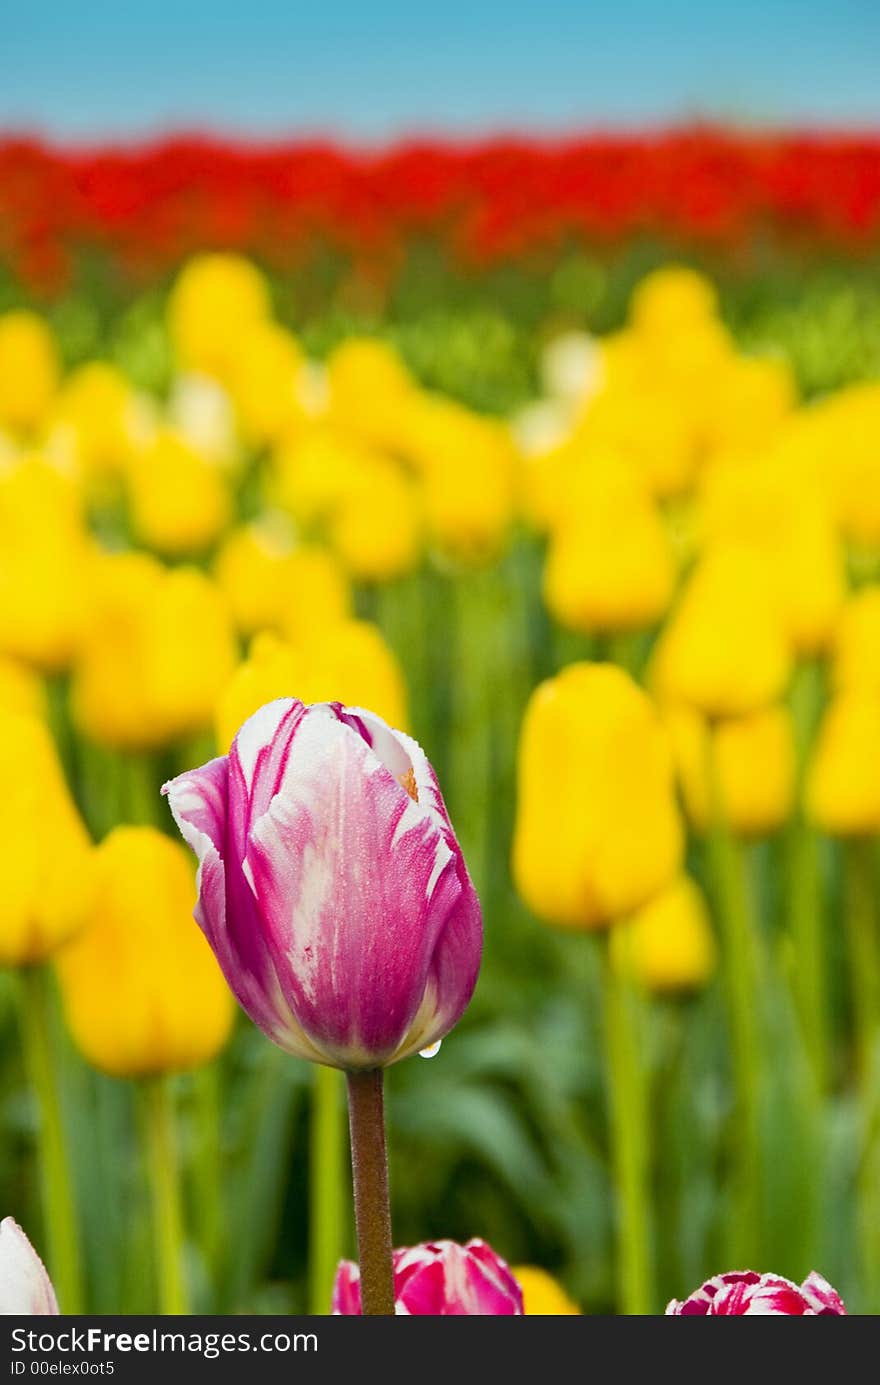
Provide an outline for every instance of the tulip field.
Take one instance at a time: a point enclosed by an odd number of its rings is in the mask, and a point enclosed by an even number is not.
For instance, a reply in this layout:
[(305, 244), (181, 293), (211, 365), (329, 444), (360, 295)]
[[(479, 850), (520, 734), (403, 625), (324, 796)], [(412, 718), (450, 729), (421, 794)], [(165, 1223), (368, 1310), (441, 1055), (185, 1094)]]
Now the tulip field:
[(872, 137), (760, 136), (698, 130), (648, 137), (407, 145), (368, 157), (320, 143), (247, 148), (204, 139), (70, 153), (28, 140), (0, 140), (0, 1196), (0, 1264), (2, 1312), (120, 1314), (529, 1314), (880, 1313), (880, 140)]

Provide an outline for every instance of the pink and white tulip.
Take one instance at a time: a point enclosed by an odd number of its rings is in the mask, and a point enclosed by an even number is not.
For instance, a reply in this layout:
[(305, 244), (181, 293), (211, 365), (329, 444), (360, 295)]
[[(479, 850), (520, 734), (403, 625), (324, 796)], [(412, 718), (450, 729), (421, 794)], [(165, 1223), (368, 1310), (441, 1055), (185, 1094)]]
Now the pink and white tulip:
[(684, 1301), (671, 1300), (666, 1310), (666, 1315), (774, 1315), (797, 1316), (846, 1315), (846, 1309), (838, 1293), (817, 1272), (811, 1272), (800, 1287), (785, 1278), (771, 1274), (760, 1275), (752, 1271), (724, 1273), (708, 1280)]
[[(473, 1239), (464, 1246), (447, 1240), (396, 1250), (393, 1257), (396, 1315), (445, 1316), (480, 1315), (523, 1315), (522, 1290), (506, 1264), (483, 1240)], [(338, 1269), (332, 1297), (333, 1315), (357, 1316), (362, 1314), (359, 1267), (351, 1261), (343, 1261)]]
[(266, 704), (241, 727), (228, 754), (174, 779), (163, 788), (178, 826), (199, 859), (199, 897), (195, 914), (241, 1007), (277, 1045), (298, 1057), (352, 1071), (382, 1067), (435, 1045), (459, 1019), (472, 995), (480, 964), (482, 936), (481, 910), (430, 763), (416, 742), (370, 712), (333, 703), (305, 705), (293, 698)]
[(59, 1315), (59, 1309), (53, 1287), (43, 1264), (24, 1232), (12, 1217), (6, 1217), (0, 1224), (0, 1315)]

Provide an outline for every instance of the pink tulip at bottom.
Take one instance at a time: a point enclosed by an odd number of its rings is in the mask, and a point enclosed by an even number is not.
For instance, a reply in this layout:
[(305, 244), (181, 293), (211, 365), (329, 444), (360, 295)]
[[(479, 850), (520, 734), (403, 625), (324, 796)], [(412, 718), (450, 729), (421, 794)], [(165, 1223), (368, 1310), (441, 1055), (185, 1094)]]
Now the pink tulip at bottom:
[(811, 1272), (800, 1287), (780, 1276), (742, 1271), (721, 1274), (707, 1281), (684, 1301), (671, 1300), (666, 1310), (666, 1315), (780, 1315), (791, 1316), (846, 1315), (846, 1309), (838, 1293), (817, 1272)]
[[(396, 1250), (393, 1257), (396, 1314), (447, 1316), (478, 1315), (523, 1315), (523, 1293), (507, 1265), (483, 1240), (473, 1239), (464, 1246), (447, 1240)], [(345, 1316), (362, 1315), (359, 1267), (351, 1261), (343, 1261), (338, 1269), (332, 1297), (332, 1314)]]
[(460, 1018), (473, 993), (482, 953), (481, 911), (432, 768), (418, 744), (370, 712), (333, 703), (305, 705), (293, 698), (267, 703), (240, 728), (228, 754), (172, 780), (164, 789), (179, 829), (199, 858), (199, 898), (195, 914), (241, 1007), (277, 1045), (298, 1057), (352, 1071), (382, 1067), (435, 1045)]
[(59, 1315), (59, 1309), (54, 1290), (43, 1264), (21, 1227), (9, 1216), (0, 1222), (0, 1315)]

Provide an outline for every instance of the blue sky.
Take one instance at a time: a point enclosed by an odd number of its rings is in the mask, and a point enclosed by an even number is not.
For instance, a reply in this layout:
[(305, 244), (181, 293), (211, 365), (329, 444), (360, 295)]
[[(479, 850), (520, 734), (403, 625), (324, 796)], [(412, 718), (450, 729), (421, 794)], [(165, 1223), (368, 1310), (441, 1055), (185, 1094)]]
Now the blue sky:
[(741, 0), (732, 6), (696, 0), (603, 0), (542, 0), (529, 6), (516, 0), (451, 0), (438, 4), (336, 0), (329, 4), (274, 0), (153, 0), (149, 5), (42, 4), (11, 0), (1, 20), (0, 129), (29, 129), (71, 139), (138, 136), (177, 127), (207, 127), (246, 135), (324, 132), (363, 142), (381, 141), (411, 130), (462, 133), (516, 129), (547, 131), (670, 122), (696, 115), (726, 117), (749, 123), (853, 124), (880, 129), (880, 0)]

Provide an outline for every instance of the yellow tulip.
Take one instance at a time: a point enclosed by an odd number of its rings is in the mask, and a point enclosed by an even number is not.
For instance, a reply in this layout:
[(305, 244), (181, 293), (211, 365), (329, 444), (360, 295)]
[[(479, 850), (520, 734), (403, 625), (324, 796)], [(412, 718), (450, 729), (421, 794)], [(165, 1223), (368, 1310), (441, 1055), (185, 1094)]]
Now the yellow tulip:
[(15, 660), (0, 655), (0, 709), (4, 712), (26, 713), (38, 717), (45, 717), (47, 709), (45, 688), (41, 678), (29, 667)]
[(189, 1069), (214, 1059), (229, 1038), (234, 1020), (234, 1002), (211, 950), (191, 916), (197, 893), (190, 857), (183, 847), (151, 827), (116, 827), (95, 852), (95, 898), (91, 922), (56, 959), (65, 1014), (74, 1041), (90, 1064), (116, 1077), (140, 1077)]
[(683, 702), (711, 717), (739, 717), (777, 700), (784, 690), (791, 668), (791, 648), (773, 592), (772, 577), (767, 561), (751, 550), (737, 545), (720, 545), (710, 550), (698, 563), (657, 644), (651, 671), (653, 686), (663, 701)]
[(406, 453), (422, 476), (428, 536), (443, 554), (459, 562), (478, 563), (495, 557), (505, 543), (514, 516), (517, 474), (516, 454), (511, 434), (496, 420), (485, 418), (450, 401), (422, 394), (409, 408)]
[(419, 500), (414, 483), (391, 461), (377, 460), (342, 497), (329, 525), (329, 535), (335, 549), (351, 576), (359, 582), (389, 582), (413, 570), (421, 557), (422, 524)]
[(180, 436), (169, 430), (162, 430), (151, 443), (132, 456), (127, 468), (128, 493), (133, 527), (141, 542), (166, 557), (182, 557), (204, 551), (216, 541), (231, 520), (232, 504), (228, 484), (217, 466), (197, 451)]
[(53, 441), (70, 455), (88, 490), (100, 498), (113, 480), (120, 477), (137, 444), (142, 424), (136, 397), (127, 379), (118, 368), (106, 362), (94, 361), (79, 367), (66, 379), (53, 409)]
[(49, 410), (58, 383), (59, 367), (55, 343), (50, 329), (42, 319), (32, 312), (21, 310), (0, 315), (0, 426), (8, 427), (14, 432), (31, 433), (43, 423)]
[[(793, 726), (789, 712), (783, 706), (772, 706), (735, 718), (709, 724), (697, 712), (683, 706), (667, 711), (665, 718), (687, 814), (695, 829), (703, 833), (709, 828), (715, 811), (713, 799), (716, 794), (725, 825), (737, 836), (760, 837), (776, 832), (788, 819), (794, 807), (796, 764)], [(710, 773), (715, 777), (714, 787), (710, 784)]]
[(91, 545), (84, 526), (80, 495), (73, 483), (42, 458), (25, 455), (0, 470), (0, 651), (51, 673), (66, 668), (77, 646), (83, 622)]
[(880, 700), (861, 691), (847, 691), (836, 695), (825, 713), (808, 769), (806, 788), (806, 806), (809, 817), (820, 830), (832, 836), (854, 836), (880, 833)]
[(873, 549), (880, 546), (880, 452), (876, 441), (880, 433), (880, 384), (872, 382), (839, 391), (808, 411), (812, 445), (819, 454), (837, 517), (845, 537), (854, 544)]
[(816, 478), (783, 455), (730, 456), (711, 466), (705, 474), (699, 501), (704, 540), (709, 547), (725, 542), (753, 549), (766, 563), (766, 571), (781, 618), (796, 652), (812, 655), (824, 650), (832, 637), (845, 593), (844, 555), (826, 500)]
[(699, 400), (684, 401), (658, 388), (649, 381), (636, 390), (605, 388), (588, 401), (577, 427), (577, 434), (586, 446), (626, 459), (637, 467), (649, 491), (659, 499), (679, 494), (691, 486), (699, 458), (701, 412), (692, 406)]
[(880, 586), (867, 586), (849, 597), (841, 611), (833, 651), (832, 680), (835, 688), (842, 691), (861, 691), (880, 698)]
[(250, 443), (257, 445), (275, 442), (294, 424), (302, 424), (306, 416), (300, 398), (300, 383), (305, 361), (300, 346), (292, 334), (277, 323), (257, 320), (241, 336), (238, 351), (229, 370), (229, 391), (236, 408), (242, 432)]
[(268, 631), (253, 640), (247, 659), (236, 669), (217, 699), (215, 721), (218, 745), (226, 750), (242, 723), (264, 704), (282, 697), (295, 697), (304, 702), (337, 701), (374, 710), (395, 728), (407, 728), (406, 689), (401, 667), (376, 626), (364, 621), (344, 620), (317, 632), (299, 644), (286, 643)]
[(397, 447), (401, 434), (401, 418), (415, 386), (397, 351), (387, 342), (366, 338), (349, 338), (333, 351), (326, 362), (330, 417), (335, 425), (380, 448)]
[(518, 759), (518, 800), (513, 849), (513, 873), (519, 892), (538, 917), (564, 926), (594, 928), (630, 913), (663, 888), (679, 870), (683, 845), (682, 826), (675, 800), (673, 770), (668, 744), (653, 703), (628, 675), (612, 664), (575, 664), (539, 686), (530, 699), (522, 727)]
[(90, 618), (71, 684), (71, 711), (78, 729), (95, 743), (122, 750), (145, 750), (161, 747), (210, 727), (217, 690), (233, 672), (236, 653), (231, 623), (221, 594), (208, 578), (194, 569), (167, 570), (146, 554), (103, 555), (95, 564), (93, 599)]
[(528, 1265), (522, 1265), (511, 1268), (511, 1272), (522, 1289), (525, 1315), (543, 1315), (547, 1316), (580, 1315), (580, 1310), (558, 1282), (544, 1270), (536, 1266)]
[(246, 330), (270, 317), (269, 293), (265, 278), (254, 265), (237, 255), (225, 253), (209, 253), (194, 257), (182, 269), (171, 292), (168, 307), (169, 330), (181, 368), (202, 372), (225, 381), (238, 358), (242, 338)]
[(613, 964), (647, 991), (661, 993), (677, 993), (701, 988), (710, 980), (717, 963), (717, 949), (704, 896), (694, 881), (684, 874), (665, 890), (612, 930), (610, 946)]
[(795, 407), (797, 400), (797, 389), (792, 368), (786, 360), (767, 357), (732, 356), (721, 373), (712, 396), (707, 441), (710, 449), (721, 447), (751, 448), (763, 445)]
[(351, 612), (351, 593), (347, 579), (337, 559), (327, 550), (311, 545), (293, 546), (290, 532), (282, 516), (269, 516), (259, 522), (241, 526), (229, 533), (218, 553), (214, 566), (214, 575), (227, 600), (237, 628), (247, 636), (266, 629), (289, 632), (294, 639), (299, 639), (313, 627), (333, 623), (346, 617)]
[(42, 962), (83, 925), (89, 913), (91, 898), (91, 843), (66, 784), (52, 739), (46, 725), (35, 716), (0, 710), (0, 769), (5, 787), (0, 802), (0, 838), (2, 842), (2, 886), (0, 890), (0, 966), (21, 966)]
[(645, 628), (658, 620), (670, 602), (675, 579), (675, 566), (671, 546), (658, 512), (632, 470), (616, 459), (585, 464), (570, 488), (565, 515), (552, 534), (544, 577), (544, 594), (549, 609), (558, 621), (569, 628), (585, 631), (617, 631)]
[(692, 269), (681, 265), (669, 264), (647, 274), (638, 284), (632, 294), (629, 315), (630, 320), (637, 332), (661, 335), (678, 333), (699, 327), (718, 315), (718, 299), (714, 285), (707, 277)]
[(267, 488), (269, 499), (291, 515), (297, 524), (308, 530), (326, 523), (336, 511), (346, 496), (356, 489), (373, 470), (378, 454), (350, 435), (320, 423), (306, 431), (294, 430), (292, 436), (283, 439), (273, 454)]

